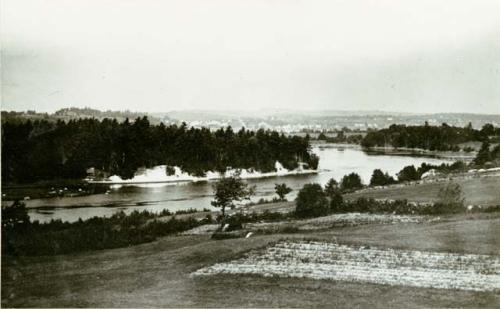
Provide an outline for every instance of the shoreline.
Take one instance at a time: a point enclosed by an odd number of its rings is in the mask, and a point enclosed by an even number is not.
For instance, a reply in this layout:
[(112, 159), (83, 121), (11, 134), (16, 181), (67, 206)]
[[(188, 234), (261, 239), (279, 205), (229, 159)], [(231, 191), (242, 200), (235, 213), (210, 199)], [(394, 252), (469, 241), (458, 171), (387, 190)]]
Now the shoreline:
[[(86, 182), (90, 184), (120, 185), (126, 185), (149, 184), (163, 184), (190, 183), (205, 182), (216, 181), (222, 177), (202, 177), (188, 176), (193, 178), (176, 179), (154, 180), (137, 181), (123, 180), (119, 181), (107, 180), (103, 180), (95, 181), (91, 180)], [(259, 174), (260, 175), (241, 176), (242, 180), (260, 179), (264, 178), (281, 177), (299, 175), (316, 174), (322, 172), (319, 170), (304, 170), (302, 171), (291, 171), (284, 173), (275, 172)]]
[(472, 152), (468, 153), (461, 151), (440, 151), (430, 150), (418, 148), (396, 147), (388, 147), (376, 146), (368, 148), (364, 148), (359, 144), (337, 143), (329, 143), (321, 142), (312, 144), (319, 149), (323, 148), (346, 148), (355, 149), (363, 151), (367, 153), (372, 153), (390, 155), (413, 156), (417, 156), (434, 157), (447, 159), (454, 160), (463, 160), (468, 162), (473, 160), (477, 152)]

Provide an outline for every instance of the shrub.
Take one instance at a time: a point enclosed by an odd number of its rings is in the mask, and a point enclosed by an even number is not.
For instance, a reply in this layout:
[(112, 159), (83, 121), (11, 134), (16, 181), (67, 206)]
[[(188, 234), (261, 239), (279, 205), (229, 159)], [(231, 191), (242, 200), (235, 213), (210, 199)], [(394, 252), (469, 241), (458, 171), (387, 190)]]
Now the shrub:
[(188, 230), (203, 223), (191, 218), (184, 220), (178, 220), (174, 217), (167, 221), (160, 221), (156, 219), (159, 215), (146, 211), (135, 211), (129, 215), (119, 212), (108, 218), (96, 217), (71, 223), (55, 220), (41, 224), (37, 221), (24, 223), (13, 230), (6, 226), (2, 226), (2, 254), (17, 255), (50, 255), (63, 254), (84, 251), (123, 247), (152, 241), (159, 237)]
[(416, 169), (413, 165), (412, 165), (404, 167), (397, 175), (398, 177), (398, 181), (404, 182), (405, 181), (412, 181), (419, 180), (420, 178), (420, 176)]
[(330, 197), (330, 210), (333, 212), (337, 212), (343, 208), (344, 204), (343, 196), (342, 195), (340, 192), (336, 192), (333, 196)]
[(382, 186), (391, 184), (395, 183), (395, 182), (394, 178), (387, 173), (388, 172), (384, 173), (379, 169), (375, 169), (371, 177), (370, 182), (370, 186)]
[(239, 230), (243, 228), (243, 223), (245, 222), (245, 218), (240, 214), (234, 214), (234, 215), (227, 217), (226, 221), (225, 219), (225, 224), (228, 224), (228, 228), (226, 230), (227, 232), (237, 230)]
[(200, 222), (200, 224), (210, 224), (214, 223), (214, 220), (211, 214), (207, 214), (205, 218), (203, 218)]
[(298, 194), (296, 201), (296, 210), (295, 212), (298, 217), (312, 217), (324, 215), (328, 213), (329, 209), (328, 201), (325, 194), (322, 189), (321, 185), (313, 183), (315, 184), (305, 184)]
[(329, 197), (332, 198), (339, 190), (338, 182), (333, 178), (331, 178), (327, 183), (324, 190), (325, 194)]
[(422, 212), (422, 214), (436, 215), (439, 214), (454, 214), (463, 212), (467, 211), (464, 205), (442, 203), (438, 202), (431, 206), (425, 208)]
[(298, 233), (300, 231), (298, 227), (294, 226), (292, 226), (288, 225), (284, 227), (280, 229), (279, 228), (279, 232), (284, 233)]
[(441, 188), (438, 194), (438, 204), (449, 205), (452, 207), (464, 207), (464, 199), (463, 195), (462, 190), (459, 184), (454, 183), (450, 183), (445, 187)]
[(347, 191), (351, 191), (362, 188), (363, 186), (360, 176), (356, 173), (351, 173), (347, 175), (346, 175), (342, 178), (340, 187), (343, 192)]
[(8, 207), (2, 208), (1, 213), (1, 217), (2, 229), (15, 229), (23, 226), (29, 223), (30, 220), (27, 212), (26, 205), (18, 200), (15, 200), (12, 205)]
[(215, 240), (220, 240), (229, 239), (240, 238), (244, 235), (239, 234), (241, 233), (233, 232), (220, 232), (220, 231), (212, 234), (211, 238)]

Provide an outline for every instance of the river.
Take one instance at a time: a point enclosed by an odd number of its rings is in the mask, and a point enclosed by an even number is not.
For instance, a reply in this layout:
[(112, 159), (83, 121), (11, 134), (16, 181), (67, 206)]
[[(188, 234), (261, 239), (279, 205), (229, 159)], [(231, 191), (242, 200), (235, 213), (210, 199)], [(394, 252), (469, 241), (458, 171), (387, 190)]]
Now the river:
[[(52, 219), (59, 219), (70, 222), (95, 216), (108, 216), (122, 209), (126, 214), (136, 210), (146, 210), (156, 212), (166, 209), (173, 211), (192, 208), (199, 209), (207, 208), (214, 209), (210, 204), (212, 197), (212, 182), (198, 182), (196, 183), (125, 185), (111, 186), (108, 193), (77, 197), (60, 197), (44, 199), (34, 199), (26, 201), (31, 219), (46, 222)], [(323, 186), (333, 176), (338, 182), (343, 176), (352, 172), (358, 173), (365, 184), (369, 183), (372, 172), (377, 168), (394, 175), (405, 166), (410, 165), (420, 166), (423, 162), (434, 164), (448, 163), (453, 162), (452, 159), (443, 158), (373, 153), (366, 153), (360, 149), (349, 147), (322, 147), (314, 146), (313, 151), (320, 156), (319, 172), (315, 174), (297, 175), (265, 178), (248, 180), (249, 184), (256, 186), (256, 193), (252, 200), (256, 201), (262, 198), (270, 199), (275, 196), (274, 191), (274, 183), (285, 183), (294, 190), (286, 197), (290, 200), (294, 199), (299, 189), (306, 183), (319, 183)]]

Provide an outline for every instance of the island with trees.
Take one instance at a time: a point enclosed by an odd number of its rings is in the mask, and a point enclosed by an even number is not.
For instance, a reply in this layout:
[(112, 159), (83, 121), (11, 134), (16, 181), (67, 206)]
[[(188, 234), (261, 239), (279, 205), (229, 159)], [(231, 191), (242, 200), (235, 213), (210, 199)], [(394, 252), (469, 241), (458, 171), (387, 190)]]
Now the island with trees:
[[(236, 132), (231, 127), (221, 128), (215, 131), (204, 128), (189, 127), (184, 123), (180, 125), (151, 125), (147, 117), (140, 117), (131, 122), (128, 118), (122, 122), (111, 119), (98, 120), (93, 118), (51, 122), (43, 120), (31, 121), (7, 121), (2, 124), (2, 183), (30, 183), (39, 181), (69, 179), (81, 179), (87, 176), (88, 169), (92, 168), (104, 175), (117, 175), (124, 179), (132, 178), (139, 168), (149, 168), (160, 165), (177, 166), (185, 172), (195, 176), (203, 176), (209, 171), (224, 171), (228, 168), (239, 169), (250, 169), (260, 172), (274, 172), (276, 161), (289, 170), (296, 169), (301, 162), (309, 169), (317, 169), (319, 158), (312, 153), (308, 137), (288, 136), (275, 131), (265, 130), (250, 131), (243, 128)], [(165, 173), (169, 173), (168, 166)]]
[(485, 124), (480, 130), (474, 129), (470, 123), (464, 127), (459, 127), (451, 126), (445, 123), (440, 126), (431, 126), (427, 122), (423, 125), (415, 126), (408, 126), (400, 124), (394, 124), (385, 129), (369, 131), (361, 141), (361, 145), (366, 148), (379, 147), (410, 148), (441, 151), (456, 151), (460, 150), (459, 144), (474, 141), (483, 142), (485, 141), (496, 142), (500, 141), (500, 127), (495, 127), (491, 124)]

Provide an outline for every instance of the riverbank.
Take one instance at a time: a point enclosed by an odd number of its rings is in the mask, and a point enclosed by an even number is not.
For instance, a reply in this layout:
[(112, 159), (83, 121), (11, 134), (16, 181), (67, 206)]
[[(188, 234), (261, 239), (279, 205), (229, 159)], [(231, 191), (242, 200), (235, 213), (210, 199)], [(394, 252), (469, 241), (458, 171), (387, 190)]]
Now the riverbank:
[[(359, 198), (372, 198), (380, 200), (402, 200), (406, 199), (410, 202), (426, 204), (431, 204), (437, 201), (439, 191), (452, 181), (460, 185), (465, 198), (464, 204), (468, 205), (481, 206), (487, 207), (500, 205), (500, 190), (498, 190), (500, 183), (500, 170), (494, 169), (481, 172), (458, 174), (450, 177), (438, 178), (432, 180), (411, 182), (380, 187), (375, 187), (365, 188), (351, 193), (343, 194), (344, 199), (353, 201)], [(295, 209), (295, 201), (285, 201), (287, 202), (268, 203), (242, 207), (237, 210), (246, 213), (251, 211), (262, 212), (266, 211), (275, 212), (289, 212)]]
[(76, 197), (87, 196), (95, 194), (101, 194), (106, 192), (108, 188), (97, 184), (92, 184), (80, 179), (61, 179), (63, 180), (47, 181), (25, 184), (2, 184), (2, 201), (11, 202), (15, 200), (21, 200), (42, 199), (58, 197)]
[(120, 185), (145, 184), (174, 183), (197, 182), (204, 182), (217, 180), (223, 177), (230, 177), (239, 174), (239, 177), (243, 179), (255, 179), (273, 177), (299, 175), (318, 173), (318, 170), (304, 168), (304, 163), (299, 163), (299, 168), (292, 170), (285, 169), (280, 162), (276, 161), (275, 164), (275, 172), (260, 172), (253, 169), (228, 169), (223, 176), (220, 172), (209, 171), (203, 176), (195, 176), (185, 172), (180, 168), (176, 166), (172, 167), (172, 175), (167, 174), (168, 167), (165, 164), (148, 169), (136, 174), (132, 179), (123, 179), (120, 177), (115, 175), (103, 180), (86, 180), (90, 183), (97, 184)]

